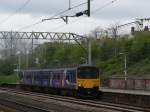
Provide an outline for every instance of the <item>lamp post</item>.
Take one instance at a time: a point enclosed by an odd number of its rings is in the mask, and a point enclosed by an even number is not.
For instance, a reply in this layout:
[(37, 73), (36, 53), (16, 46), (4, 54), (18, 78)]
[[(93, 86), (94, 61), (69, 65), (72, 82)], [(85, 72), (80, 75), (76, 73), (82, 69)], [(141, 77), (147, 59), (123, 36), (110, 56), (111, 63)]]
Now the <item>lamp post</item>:
[(28, 54), (29, 56), (29, 51), (27, 49), (26, 54), (26, 69), (28, 69), (29, 63), (29, 59)]
[(124, 75), (125, 85), (125, 89), (127, 89), (127, 58), (126, 53), (121, 53), (119, 54), (124, 55)]
[(18, 77), (19, 76), (19, 72), (21, 67), (21, 55), (20, 57), (21, 53), (20, 51), (17, 52), (18, 58), (18, 71), (17, 69), (18, 73)]

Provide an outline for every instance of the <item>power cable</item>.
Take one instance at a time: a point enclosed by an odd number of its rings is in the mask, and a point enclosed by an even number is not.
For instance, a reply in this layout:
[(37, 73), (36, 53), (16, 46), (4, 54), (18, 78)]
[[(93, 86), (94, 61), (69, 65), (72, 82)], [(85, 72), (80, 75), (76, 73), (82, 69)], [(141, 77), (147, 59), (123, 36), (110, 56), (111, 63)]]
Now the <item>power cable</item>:
[(23, 27), (17, 30), (19, 32), (21, 30), (29, 28), (42, 23), (44, 21), (41, 20), (39, 21), (37, 21), (37, 22)]
[(20, 12), (22, 10), (29, 4), (31, 0), (27, 0), (24, 4), (23, 2), (23, 5), (16, 10), (11, 14), (7, 16), (7, 17), (0, 21), (0, 23), (1, 25), (5, 23), (6, 22), (15, 15), (16, 15), (16, 13)]
[(96, 13), (100, 10), (101, 10), (106, 7), (116, 2), (118, 0), (113, 0), (107, 3), (101, 7), (93, 11), (92, 12), (92, 13)]
[[(96, 13), (96, 12), (101, 10), (110, 5), (116, 2), (118, 0), (113, 0), (110, 2), (105, 4), (101, 7), (93, 11), (92, 12), (92, 13)], [(67, 25), (62, 25), (60, 26), (53, 29), (53, 30), (57, 30), (65, 27)], [(73, 21), (68, 24), (72, 24), (78, 22), (76, 21), (80, 21), (86, 18), (81, 18), (81, 19)]]
[[(83, 5), (87, 4), (87, 2), (83, 2), (83, 3), (76, 5), (67, 9), (56, 14), (49, 18), (48, 19), (51, 19), (55, 17), (65, 13), (71, 10), (79, 7)], [(37, 22), (23, 27), (19, 29), (19, 31), (25, 29), (29, 28), (42, 23), (46, 21), (44, 20), (48, 20), (46, 19), (41, 19), (43, 20), (37, 21)], [(95, 0), (90, 0), (93, 1)]]
[[(58, 13), (58, 14), (55, 15), (49, 18), (45, 19), (41, 20), (43, 21), (48, 20), (54, 19), (53, 18), (62, 14), (71, 10), (79, 7), (83, 5), (87, 4), (87, 2), (83, 2), (85, 3), (82, 3), (72, 7), (69, 7), (68, 9)], [(93, 1), (94, 0), (92, 0), (92, 1)]]
[[(61, 12), (60, 12), (53, 16), (47, 19), (50, 19), (60, 15), (71, 10), (79, 7), (88, 3), (89, 2), (83, 2), (83, 3), (76, 5), (65, 10)], [(90, 0), (93, 1), (95, 0)]]
[[(47, 18), (50, 20), (55, 18), (53, 17), (55, 17), (69, 11), (73, 9), (81, 6), (87, 4), (87, 2), (83, 2), (85, 3), (82, 3), (72, 7), (71, 8), (60, 12), (49, 18)], [(47, 19), (42, 19), (44, 20), (37, 21), (37, 22), (23, 27), (19, 29), (19, 31), (25, 29), (29, 28), (42, 23), (46, 21)], [(112, 4), (118, 0), (113, 0), (110, 2), (105, 4), (101, 7), (91, 12), (94, 13), (101, 10), (106, 7)], [(81, 20), (84, 19), (83, 17), (82, 19), (73, 21), (72, 23), (71, 21), (71, 24), (76, 23), (76, 22)], [(60, 28), (67, 26), (65, 25), (61, 25), (61, 27), (53, 28), (56, 29), (62, 29)], [(90, 0), (93, 1), (95, 0)], [(57, 19), (57, 18), (56, 17), (56, 19)]]

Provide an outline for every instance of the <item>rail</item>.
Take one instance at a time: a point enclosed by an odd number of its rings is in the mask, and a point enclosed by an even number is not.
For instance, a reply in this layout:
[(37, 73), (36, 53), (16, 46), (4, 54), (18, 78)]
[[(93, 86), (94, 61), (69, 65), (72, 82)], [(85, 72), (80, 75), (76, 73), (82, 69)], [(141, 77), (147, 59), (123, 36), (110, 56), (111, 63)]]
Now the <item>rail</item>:
[(30, 96), (37, 97), (37, 99), (33, 99), (31, 100), (36, 100), (36, 101), (45, 103), (44, 101), (39, 99), (39, 98), (50, 99), (57, 101), (67, 102), (70, 103), (82, 105), (87, 106), (98, 108), (102, 108), (114, 110), (118, 111), (131, 112), (150, 112), (150, 109), (147, 108), (137, 107), (127, 105), (123, 105), (110, 103), (98, 101), (90, 100), (79, 99), (71, 97), (61, 96), (55, 95), (45, 94), (37, 93), (20, 91), (19, 89), (19, 91), (14, 89), (8, 89), (4, 88), (1, 90), (4, 90), (8, 92), (10, 92), (14, 94), (28, 95)]

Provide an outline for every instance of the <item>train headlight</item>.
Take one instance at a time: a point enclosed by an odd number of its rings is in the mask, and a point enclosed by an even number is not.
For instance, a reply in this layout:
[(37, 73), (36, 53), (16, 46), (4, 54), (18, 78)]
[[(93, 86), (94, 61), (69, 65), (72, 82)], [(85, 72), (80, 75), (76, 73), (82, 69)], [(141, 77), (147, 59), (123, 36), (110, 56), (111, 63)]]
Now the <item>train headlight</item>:
[(82, 87), (82, 84), (78, 84), (78, 87)]

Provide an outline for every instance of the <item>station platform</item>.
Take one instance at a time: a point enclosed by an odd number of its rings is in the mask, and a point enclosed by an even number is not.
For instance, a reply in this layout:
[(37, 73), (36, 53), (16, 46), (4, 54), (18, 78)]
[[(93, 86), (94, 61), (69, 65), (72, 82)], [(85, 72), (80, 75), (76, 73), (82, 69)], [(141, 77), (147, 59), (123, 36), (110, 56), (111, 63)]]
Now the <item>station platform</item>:
[(131, 90), (117, 89), (101, 88), (100, 91), (102, 92), (101, 97), (100, 97), (102, 101), (114, 103), (120, 104), (131, 105), (139, 107), (150, 107), (150, 91), (138, 90)]
[(125, 90), (121, 89), (112, 89), (106, 88), (102, 88), (99, 90), (103, 92), (114, 93), (127, 94), (135, 95), (139, 95), (150, 96), (150, 91), (138, 90), (127, 90), (123, 89)]

